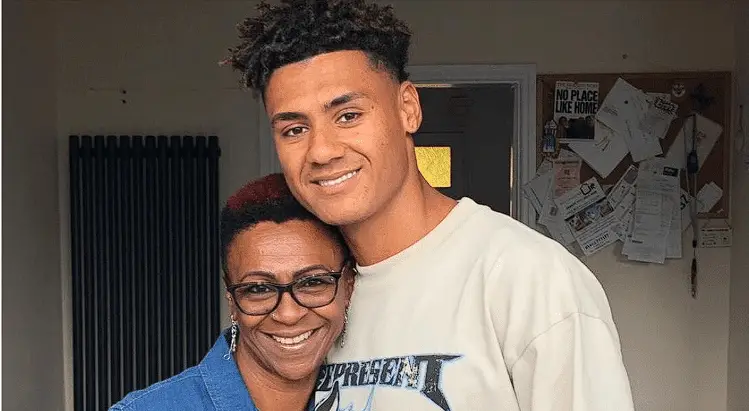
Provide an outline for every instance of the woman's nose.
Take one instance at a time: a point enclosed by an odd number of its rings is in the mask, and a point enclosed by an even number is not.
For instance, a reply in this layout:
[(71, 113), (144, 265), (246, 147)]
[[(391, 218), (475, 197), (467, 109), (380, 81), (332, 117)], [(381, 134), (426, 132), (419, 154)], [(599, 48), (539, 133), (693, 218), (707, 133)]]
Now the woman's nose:
[(289, 293), (284, 293), (278, 306), (272, 314), (273, 320), (286, 325), (294, 325), (305, 315), (308, 310), (307, 308), (303, 307), (296, 302)]

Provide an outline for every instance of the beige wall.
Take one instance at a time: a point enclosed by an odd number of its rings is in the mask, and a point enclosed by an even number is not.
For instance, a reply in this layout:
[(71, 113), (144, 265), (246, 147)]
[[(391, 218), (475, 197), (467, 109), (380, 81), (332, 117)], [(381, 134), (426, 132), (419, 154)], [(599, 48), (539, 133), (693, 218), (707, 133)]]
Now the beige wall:
[[(40, 28), (41, 38), (24, 39), (28, 46), (56, 51), (58, 57), (34, 56), (57, 70), (56, 99), (56, 124), (19, 124), (15, 130), (29, 132), (39, 127), (34, 144), (19, 142), (14, 150), (27, 162), (35, 158), (24, 149), (56, 150), (48, 135), (56, 133), (60, 146), (61, 250), (67, 250), (67, 190), (65, 154), (68, 133), (215, 133), (222, 138), (221, 198), (258, 173), (257, 146), (258, 108), (247, 93), (238, 90), (234, 74), (216, 64), (235, 39), (234, 25), (253, 9), (250, 2), (223, 0), (147, 1), (85, 0), (50, 4), (57, 23), (56, 39)], [(707, 69), (732, 70), (736, 62), (733, 3), (721, 0), (687, 1), (465, 1), (399, 0), (395, 7), (415, 31), (412, 64), (466, 63), (537, 63), (539, 72), (652, 71)], [(659, 267), (621, 262), (610, 248), (587, 260), (608, 293), (619, 328), (638, 410), (726, 410), (729, 382), (736, 402), (740, 400), (741, 372), (749, 373), (747, 365), (728, 371), (729, 322), (733, 333), (741, 324), (740, 305), (729, 306), (729, 294), (745, 290), (729, 286), (730, 264), (741, 264), (741, 257), (727, 249), (701, 250), (700, 300), (694, 301), (688, 295), (688, 260), (676, 261)], [(51, 72), (33, 68), (18, 54), (15, 71), (27, 81), (14, 88), (20, 98), (23, 90), (51, 82)], [(24, 259), (15, 261), (18, 273), (2, 287), (15, 286), (28, 299), (11, 307), (28, 307), (30, 287), (22, 283), (32, 272)], [(50, 362), (59, 365), (63, 357), (70, 373), (69, 345), (64, 356), (60, 355), (59, 317), (52, 316)], [(28, 237), (53, 242), (58, 233), (51, 210), (45, 210), (50, 220)], [(20, 389), (36, 375), (2, 387), (18, 404), (28, 400)], [(30, 329), (9, 341), (19, 350), (24, 349), (44, 331)], [(738, 221), (749, 218), (733, 201), (737, 241), (749, 232), (745, 222), (741, 233)], [(57, 177), (50, 178), (53, 167), (44, 176), (34, 175), (33, 183), (57, 190)], [(49, 104), (49, 91), (37, 91), (36, 97), (46, 101), (41, 114), (54, 117), (55, 107)], [(18, 229), (31, 225), (30, 208), (18, 206), (14, 211), (28, 218)], [(745, 350), (733, 344), (730, 358), (746, 358)], [(45, 375), (44, 386), (57, 389), (59, 381)], [(59, 314), (59, 295), (45, 308)], [(67, 257), (64, 251), (62, 279), (67, 276)], [(45, 272), (61, 257), (53, 253)], [(18, 118), (28, 118), (33, 112), (30, 105)], [(28, 313), (17, 313), (16, 320), (21, 325)], [(60, 409), (52, 395), (52, 406), (33, 409)], [(23, 196), (24, 187), (16, 184), (17, 196)], [(23, 370), (23, 363), (13, 363), (13, 370)], [(59, 290), (59, 274), (51, 283)], [(63, 300), (68, 301), (67, 288), (63, 288)]]
[(61, 293), (57, 158), (55, 112), (55, 75), (56, 53), (53, 40), (55, 19), (47, 6), (29, 2), (5, 1), (3, 5), (3, 110), (2, 133), (3, 190), (2, 219), (3, 223), (2, 268), (2, 374), (3, 410), (61, 410), (63, 397), (63, 370)]
[[(734, 160), (733, 188), (734, 192), (732, 200), (733, 216), (732, 222), (734, 230), (733, 245), (731, 255), (730, 314), (730, 340), (728, 362), (728, 411), (742, 411), (749, 410), (749, 252), (749, 200), (749, 164), (744, 165), (740, 154)], [(749, 159), (749, 1), (738, 2), (735, 15), (737, 70), (738, 88), (737, 103), (743, 105), (743, 135), (737, 135), (736, 148), (743, 146)], [(738, 121), (741, 116), (736, 116)]]

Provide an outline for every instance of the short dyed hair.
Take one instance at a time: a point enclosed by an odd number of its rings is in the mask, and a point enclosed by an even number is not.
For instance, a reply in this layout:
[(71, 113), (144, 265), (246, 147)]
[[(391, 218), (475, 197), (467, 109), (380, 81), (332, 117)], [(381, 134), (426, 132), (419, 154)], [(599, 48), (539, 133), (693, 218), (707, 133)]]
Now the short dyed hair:
[(343, 252), (345, 259), (351, 259), (351, 253), (340, 232), (336, 227), (324, 223), (300, 204), (293, 196), (282, 174), (274, 173), (248, 183), (233, 194), (227, 201), (221, 213), (220, 222), (220, 230), (222, 257), (223, 278), (225, 285), (229, 285), (227, 261), (230, 248), (236, 236), (243, 231), (251, 229), (259, 223), (264, 222), (282, 223), (294, 220), (315, 222), (328, 231)]
[(242, 84), (264, 98), (269, 79), (276, 69), (323, 53), (348, 50), (362, 51), (368, 56), (375, 69), (384, 69), (397, 81), (402, 82), (408, 79), (407, 66), (411, 35), (408, 25), (396, 17), (391, 6), (383, 6), (360, 0), (282, 0), (279, 6), (271, 6), (263, 1), (258, 7), (259, 16), (247, 18), (237, 26), (240, 41), (238, 45), (229, 49), (230, 55), (223, 63), (231, 66), (242, 74)]

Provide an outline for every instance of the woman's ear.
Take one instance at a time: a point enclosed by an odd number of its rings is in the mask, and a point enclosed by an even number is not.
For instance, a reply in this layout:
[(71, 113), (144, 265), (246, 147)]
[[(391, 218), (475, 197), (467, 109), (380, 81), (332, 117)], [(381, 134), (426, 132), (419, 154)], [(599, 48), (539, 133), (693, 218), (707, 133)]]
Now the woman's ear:
[(343, 277), (343, 281), (347, 306), (350, 301), (352, 295), (354, 290), (355, 278), (357, 273), (356, 271), (355, 264), (352, 264)]
[(231, 318), (232, 315), (235, 319), (237, 316), (236, 307), (234, 303), (233, 299), (230, 293), (228, 291), (225, 293), (225, 297), (228, 305), (227, 310)]
[(418, 92), (414, 84), (409, 81), (404, 81), (399, 88), (399, 96), (402, 124), (403, 128), (409, 135), (417, 132), (421, 125), (422, 121), (422, 111)]

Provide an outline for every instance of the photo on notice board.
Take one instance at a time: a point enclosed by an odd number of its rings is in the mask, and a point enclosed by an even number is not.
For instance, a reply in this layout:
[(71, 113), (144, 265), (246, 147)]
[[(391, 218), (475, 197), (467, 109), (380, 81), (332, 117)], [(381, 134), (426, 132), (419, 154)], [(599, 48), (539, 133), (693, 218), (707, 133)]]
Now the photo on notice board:
[(558, 139), (560, 143), (568, 143), (578, 141), (593, 141), (595, 137), (595, 118), (599, 104), (599, 83), (591, 82), (556, 81), (555, 86), (554, 111), (554, 120), (558, 126)]

